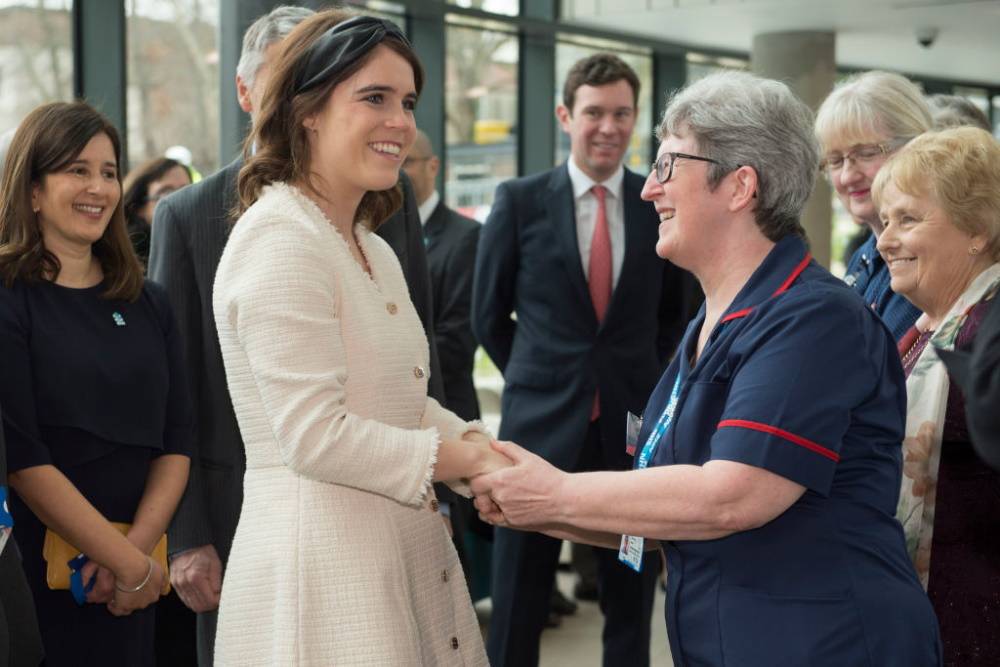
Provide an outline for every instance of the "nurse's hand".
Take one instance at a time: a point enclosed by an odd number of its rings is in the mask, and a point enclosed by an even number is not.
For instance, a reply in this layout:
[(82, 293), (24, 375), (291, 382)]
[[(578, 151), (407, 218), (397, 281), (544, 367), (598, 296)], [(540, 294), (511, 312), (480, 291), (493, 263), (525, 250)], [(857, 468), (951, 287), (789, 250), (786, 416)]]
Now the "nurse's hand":
[(511, 442), (492, 442), (492, 448), (512, 461), (514, 466), (474, 478), (469, 485), (476, 496), (475, 504), (484, 520), (494, 524), (520, 528), (540, 527), (552, 523), (560, 511), (558, 504), (559, 492), (568, 475), (543, 459)]

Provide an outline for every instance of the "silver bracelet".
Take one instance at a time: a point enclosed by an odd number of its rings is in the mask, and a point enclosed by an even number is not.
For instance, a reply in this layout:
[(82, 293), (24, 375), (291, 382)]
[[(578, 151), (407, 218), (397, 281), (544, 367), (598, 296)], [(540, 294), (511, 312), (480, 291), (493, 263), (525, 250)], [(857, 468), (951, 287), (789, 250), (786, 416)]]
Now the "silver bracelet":
[(147, 555), (148, 567), (147, 573), (141, 583), (132, 588), (122, 587), (116, 578), (115, 587), (119, 592), (128, 593), (134, 593), (139, 591), (144, 588), (149, 581), (153, 570), (153, 560)]

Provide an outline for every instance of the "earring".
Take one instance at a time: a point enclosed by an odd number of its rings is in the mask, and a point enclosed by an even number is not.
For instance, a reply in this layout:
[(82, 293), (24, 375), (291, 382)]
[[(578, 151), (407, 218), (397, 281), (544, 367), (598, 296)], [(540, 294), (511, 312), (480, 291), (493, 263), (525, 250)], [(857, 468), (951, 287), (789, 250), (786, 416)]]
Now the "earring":
[(980, 248), (974, 246), (969, 248), (969, 254), (972, 255), (976, 255), (980, 252)]

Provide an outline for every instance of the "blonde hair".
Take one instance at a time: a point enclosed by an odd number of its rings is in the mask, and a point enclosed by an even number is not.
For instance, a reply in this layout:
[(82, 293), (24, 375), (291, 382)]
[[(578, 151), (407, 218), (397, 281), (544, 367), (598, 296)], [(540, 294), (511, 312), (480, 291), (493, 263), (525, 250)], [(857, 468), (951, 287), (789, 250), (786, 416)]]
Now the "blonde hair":
[(878, 139), (911, 139), (932, 128), (932, 117), (929, 107), (919, 87), (901, 75), (882, 71), (869, 71), (851, 76), (837, 84), (818, 110), (815, 125), (816, 136), (824, 152), (835, 146), (847, 146), (872, 142)]
[(871, 194), (876, 207), (880, 207), (884, 189), (891, 183), (899, 190), (912, 196), (931, 196), (944, 211), (953, 225), (969, 235), (986, 235), (987, 241), (984, 251), (996, 261), (1000, 261), (1000, 145), (989, 132), (973, 127), (961, 127), (922, 134), (888, 160), (878, 173), (872, 185)]

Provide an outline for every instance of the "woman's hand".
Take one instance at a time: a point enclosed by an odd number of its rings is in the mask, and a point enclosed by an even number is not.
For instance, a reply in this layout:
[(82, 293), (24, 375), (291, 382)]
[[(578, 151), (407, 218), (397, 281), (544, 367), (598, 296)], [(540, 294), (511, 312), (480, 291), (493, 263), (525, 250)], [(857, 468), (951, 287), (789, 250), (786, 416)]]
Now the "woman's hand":
[[(164, 579), (164, 571), (152, 558), (145, 556), (146, 563), (145, 570), (139, 577), (132, 571), (122, 577), (116, 578), (112, 600), (107, 605), (109, 612), (117, 616), (126, 616), (137, 610), (142, 609), (156, 602), (160, 596)], [(143, 584), (136, 591), (132, 591), (139, 583)]]
[(458, 440), (442, 440), (438, 450), (438, 458), (434, 473), (434, 480), (447, 482), (459, 480), (465, 481), (509, 466), (513, 463), (491, 446), (492, 441), (489, 436), (475, 431), (468, 431)]
[(487, 435), (476, 431), (470, 431), (463, 435), (462, 439), (477, 450), (476, 458), (473, 470), (467, 476), (469, 480), (485, 474), (489, 474), (504, 468), (510, 467), (513, 463), (510, 459), (492, 447), (494, 440)]
[(475, 505), (484, 521), (498, 525), (505, 525), (518, 528), (528, 528), (542, 526), (552, 522), (559, 509), (558, 502), (559, 490), (567, 474), (553, 466), (543, 459), (511, 442), (494, 442), (491, 447), (505, 459), (513, 463), (513, 467), (498, 468), (490, 474), (484, 474), (471, 481), (472, 490), (476, 497)]
[(105, 604), (109, 602), (113, 599), (115, 578), (113, 573), (108, 569), (91, 560), (87, 562), (81, 570), (81, 577), (85, 588), (92, 578), (94, 578), (93, 586), (90, 591), (86, 594), (86, 601), (89, 603), (96, 603)]

